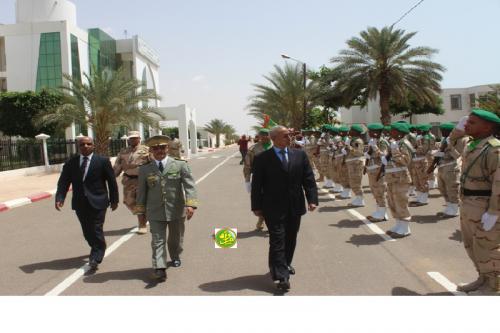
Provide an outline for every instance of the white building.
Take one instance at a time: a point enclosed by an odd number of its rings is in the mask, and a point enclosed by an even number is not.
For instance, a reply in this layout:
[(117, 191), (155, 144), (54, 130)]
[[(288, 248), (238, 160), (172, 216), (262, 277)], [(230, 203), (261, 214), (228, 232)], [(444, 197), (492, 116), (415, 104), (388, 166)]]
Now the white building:
[[(155, 51), (151, 48), (139, 37), (135, 36), (129, 39), (117, 40), (98, 28), (85, 30), (78, 27), (76, 17), (76, 7), (72, 2), (65, 0), (16, 0), (16, 24), (0, 25), (0, 91), (38, 91), (44, 88), (57, 88), (63, 84), (63, 72), (80, 80), (84, 79), (84, 73), (90, 73), (94, 70), (115, 70), (121, 66), (126, 68), (130, 77), (145, 82), (147, 87), (153, 89), (159, 94), (159, 58)], [(74, 137), (81, 130), (73, 127), (68, 136)], [(139, 123), (138, 128), (143, 134), (147, 134)], [(157, 100), (155, 106), (160, 106)]]
[[(431, 114), (417, 115), (412, 117), (412, 123), (416, 124), (421, 123), (429, 123), (435, 126), (445, 122), (451, 122), (456, 123), (464, 116), (469, 114), (476, 103), (482, 96), (492, 91), (491, 86), (498, 84), (493, 84), (489, 85), (483, 85), (466, 88), (461, 88), (443, 89), (440, 95), (442, 99), (445, 112), (443, 115), (435, 115)], [(369, 101), (367, 107), (361, 108), (356, 106), (348, 109), (344, 108), (340, 108), (342, 122), (349, 124), (358, 123), (364, 124), (374, 122), (380, 122), (380, 109), (378, 99)], [(403, 118), (392, 116), (393, 121), (401, 120)]]

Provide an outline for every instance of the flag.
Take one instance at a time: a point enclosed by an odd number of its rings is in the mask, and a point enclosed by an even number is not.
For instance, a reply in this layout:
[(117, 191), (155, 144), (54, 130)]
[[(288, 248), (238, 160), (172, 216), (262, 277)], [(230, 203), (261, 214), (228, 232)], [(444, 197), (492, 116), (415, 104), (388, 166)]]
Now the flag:
[(262, 126), (263, 128), (267, 128), (269, 129), (273, 127), (278, 126), (278, 124), (273, 121), (270, 117), (270, 116), (266, 114), (262, 114), (264, 115), (263, 121), (264, 119), (264, 122)]

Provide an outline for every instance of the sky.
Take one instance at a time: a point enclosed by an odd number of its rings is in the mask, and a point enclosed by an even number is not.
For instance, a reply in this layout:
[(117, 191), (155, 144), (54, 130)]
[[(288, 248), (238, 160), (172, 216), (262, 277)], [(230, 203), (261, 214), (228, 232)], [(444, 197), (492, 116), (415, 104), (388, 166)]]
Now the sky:
[[(256, 119), (247, 115), (248, 100), (254, 93), (252, 84), (265, 82), (263, 76), (271, 72), (274, 65), (284, 65), (280, 54), (285, 53), (306, 63), (310, 69), (318, 69), (346, 47), (345, 41), (369, 27), (381, 28), (393, 24), (420, 0), (310, 0), (306, 1), (260, 0), (176, 0), (73, 0), (77, 7), (78, 26), (83, 29), (99, 27), (118, 39), (125, 38), (125, 29), (129, 37), (138, 34), (160, 55), (160, 90), (163, 107), (184, 104), (196, 109), (198, 126), (202, 126), (214, 118), (219, 118), (234, 126), (240, 134), (251, 133), (250, 127), (257, 124)], [(498, 41), (500, 28), (500, 0), (425, 0), (395, 26), (408, 32), (418, 32), (410, 41), (410, 45), (431, 47), (440, 50), (433, 60), (447, 67), (442, 83), (442, 88), (456, 88), (487, 84), (500, 83), (500, 45)], [(9, 24), (15, 21), (15, 0), (0, 0), (0, 23)]]

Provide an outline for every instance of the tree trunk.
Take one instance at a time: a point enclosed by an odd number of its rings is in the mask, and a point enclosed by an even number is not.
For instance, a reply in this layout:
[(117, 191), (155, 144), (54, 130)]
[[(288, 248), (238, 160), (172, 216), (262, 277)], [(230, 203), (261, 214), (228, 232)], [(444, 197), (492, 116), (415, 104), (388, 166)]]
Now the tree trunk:
[(391, 122), (391, 116), (389, 112), (389, 104), (390, 94), (385, 87), (383, 87), (379, 89), (380, 101), (381, 116), (380, 120), (384, 126), (389, 126)]
[(109, 139), (110, 133), (104, 132), (105, 133), (100, 133), (96, 130), (95, 137), (95, 141), (94, 143), (95, 147), (95, 151), (98, 155), (105, 156), (109, 156)]
[(216, 148), (219, 148), (220, 146), (220, 133), (217, 133), (216, 136)]

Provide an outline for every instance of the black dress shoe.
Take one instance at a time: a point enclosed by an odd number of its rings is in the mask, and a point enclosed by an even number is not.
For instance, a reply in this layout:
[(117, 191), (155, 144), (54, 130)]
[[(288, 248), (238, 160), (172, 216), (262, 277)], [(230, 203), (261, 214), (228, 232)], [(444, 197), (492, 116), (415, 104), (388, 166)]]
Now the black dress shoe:
[(288, 278), (284, 278), (286, 279), (280, 279), (277, 285), (277, 288), (284, 291), (288, 291), (290, 288), (290, 283)]
[(166, 279), (166, 270), (164, 269), (155, 269), (154, 275), (156, 279), (160, 282), (164, 282)]
[(174, 260), (172, 262), (172, 266), (175, 267), (180, 267), (181, 265), (181, 260), (179, 259)]
[(295, 270), (293, 266), (289, 265), (288, 266), (288, 270), (289, 274), (294, 275), (295, 275)]

